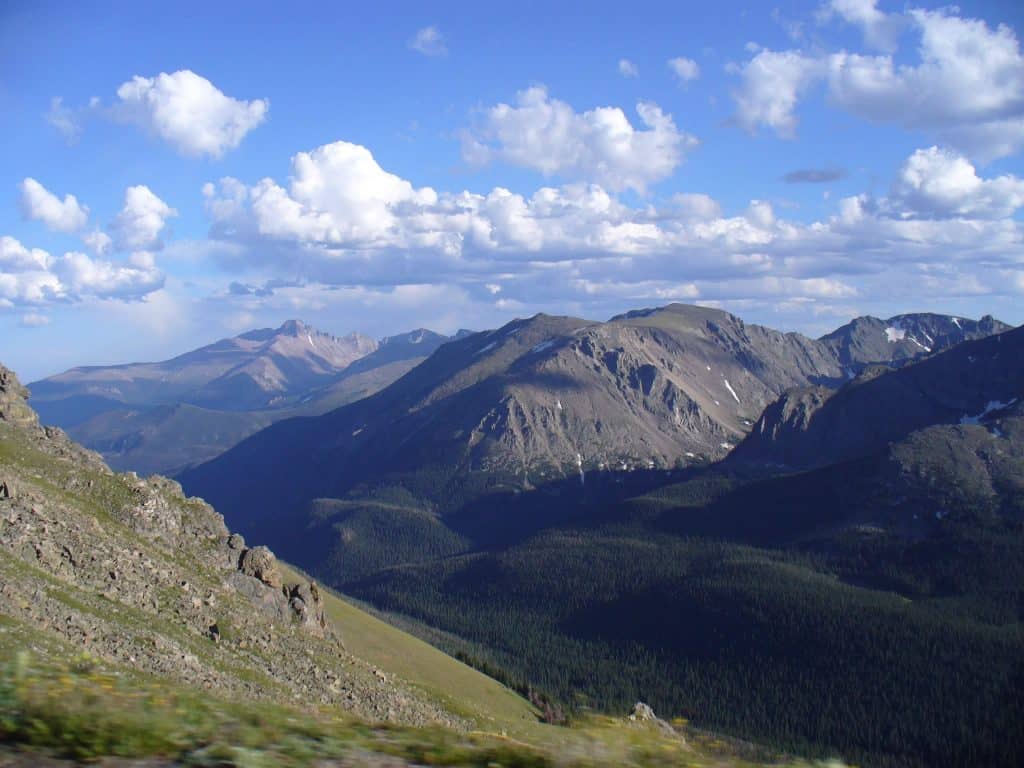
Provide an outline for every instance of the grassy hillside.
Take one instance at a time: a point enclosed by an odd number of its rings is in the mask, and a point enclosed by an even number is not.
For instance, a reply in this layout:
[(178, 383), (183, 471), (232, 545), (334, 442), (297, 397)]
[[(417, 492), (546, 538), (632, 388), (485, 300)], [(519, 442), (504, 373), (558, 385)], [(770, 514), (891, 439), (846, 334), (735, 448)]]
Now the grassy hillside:
[[(346, 648), (352, 653), (391, 675), (408, 681), (427, 694), (440, 699), (449, 707), (475, 722), (478, 729), (496, 733), (505, 733), (520, 738), (545, 738), (545, 732), (553, 729), (539, 722), (537, 710), (524, 698), (491, 678), (444, 653), (433, 646), (369, 614), (332, 592), (326, 590), (324, 599), (328, 615), (338, 628)], [(300, 572), (286, 565), (282, 571), (291, 578), (300, 579)]]

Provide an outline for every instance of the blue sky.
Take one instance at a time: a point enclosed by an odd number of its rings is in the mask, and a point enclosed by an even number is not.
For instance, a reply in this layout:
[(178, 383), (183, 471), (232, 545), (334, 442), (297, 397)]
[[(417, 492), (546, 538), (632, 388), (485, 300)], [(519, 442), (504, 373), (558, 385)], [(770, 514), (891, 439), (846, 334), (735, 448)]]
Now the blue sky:
[(1024, 13), (1016, 2), (941, 4), (831, 0), (824, 2), (737, 3), (517, 4), (514, 13), (479, 4), (376, 4), (372, 9), (309, 3), (5, 3), (0, 11), (0, 321), (4, 336), (3, 362), (30, 380), (76, 365), (162, 358), (234, 333), (299, 317), (328, 332), (382, 335), (424, 325), (441, 331), (488, 327), (540, 311), (602, 319), (626, 309), (682, 301), (718, 305), (752, 321), (817, 335), (857, 315), (927, 310), (1024, 322), (1024, 163), (1024, 60), (1019, 41)]

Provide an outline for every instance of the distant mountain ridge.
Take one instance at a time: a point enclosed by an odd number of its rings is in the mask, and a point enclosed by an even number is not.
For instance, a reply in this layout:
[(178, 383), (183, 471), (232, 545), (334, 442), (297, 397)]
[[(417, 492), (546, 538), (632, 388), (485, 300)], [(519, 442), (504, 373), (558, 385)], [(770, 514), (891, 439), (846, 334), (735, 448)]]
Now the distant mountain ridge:
[(858, 371), (861, 366), (875, 363), (898, 364), (949, 348), (964, 341), (982, 338), (1008, 330), (1012, 327), (987, 315), (978, 320), (930, 313), (896, 315), (886, 320), (868, 316), (859, 317), (819, 339), (835, 349), (840, 364), (847, 367), (848, 374)]
[(323, 413), (383, 388), (428, 356), (449, 338), (423, 328), (377, 341), (356, 332), (339, 338), (294, 319), (277, 327), (252, 330), (161, 362), (76, 368), (30, 385), (33, 405), (46, 423), (63, 427), (78, 441), (99, 452), (116, 468), (144, 473), (175, 473), (196, 462), (210, 459), (251, 433), (285, 417)]
[(186, 403), (223, 410), (249, 410), (281, 404), (285, 399), (325, 382), (356, 360), (376, 350), (379, 342), (357, 333), (339, 338), (317, 330), (299, 321), (289, 320), (276, 329), (259, 329), (213, 343), (163, 362), (76, 368), (31, 384), (33, 403), (45, 421), (49, 403), (75, 397), (94, 397), (129, 405), (149, 405)]

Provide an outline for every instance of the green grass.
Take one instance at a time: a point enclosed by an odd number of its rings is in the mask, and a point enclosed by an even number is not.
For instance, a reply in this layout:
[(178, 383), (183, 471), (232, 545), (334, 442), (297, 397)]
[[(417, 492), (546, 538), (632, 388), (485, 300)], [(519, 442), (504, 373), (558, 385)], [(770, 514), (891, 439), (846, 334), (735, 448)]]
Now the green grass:
[[(408, 634), (365, 612), (326, 589), (321, 589), (327, 614), (337, 628), (348, 651), (374, 665), (389, 675), (394, 675), (415, 686), (458, 713), (475, 721), (479, 729), (516, 737), (543, 738), (553, 728), (538, 722), (538, 714), (529, 702), (510, 689), (478, 671), (447, 655), (425, 642)], [(284, 581), (298, 581), (304, 578), (298, 571), (281, 563)]]

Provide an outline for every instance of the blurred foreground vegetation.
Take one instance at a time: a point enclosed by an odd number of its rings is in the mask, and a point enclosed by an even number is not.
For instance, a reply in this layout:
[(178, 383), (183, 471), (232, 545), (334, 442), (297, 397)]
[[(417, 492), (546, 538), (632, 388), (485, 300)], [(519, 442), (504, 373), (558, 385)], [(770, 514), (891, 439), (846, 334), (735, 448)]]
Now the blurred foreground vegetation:
[[(559, 739), (535, 746), (494, 734), (459, 733), (439, 727), (417, 728), (363, 722), (330, 709), (317, 707), (304, 709), (252, 702), (229, 702), (197, 690), (113, 669), (86, 653), (62, 661), (46, 660), (27, 651), (6, 652), (0, 666), (0, 746), (11, 754), (43, 755), (88, 763), (107, 757), (163, 759), (182, 766), (305, 766), (309, 765), (548, 766), (763, 766), (765, 762), (739, 753), (734, 745), (692, 733), (689, 745), (680, 733), (656, 725), (609, 718), (593, 718), (559, 730)], [(771, 761), (772, 765), (807, 765), (799, 762)]]

